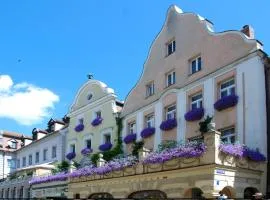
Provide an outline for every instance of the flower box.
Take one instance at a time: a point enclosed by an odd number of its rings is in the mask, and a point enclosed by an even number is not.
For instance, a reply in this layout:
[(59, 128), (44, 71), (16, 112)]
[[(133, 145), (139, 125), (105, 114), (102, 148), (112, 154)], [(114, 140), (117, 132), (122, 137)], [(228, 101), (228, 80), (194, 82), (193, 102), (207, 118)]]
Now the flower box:
[(68, 160), (71, 160), (75, 158), (76, 157), (76, 153), (75, 152), (71, 152), (67, 154), (66, 157)]
[(214, 103), (214, 108), (219, 111), (226, 109), (230, 107), (231, 107), (235, 106), (238, 102), (238, 96), (236, 95), (230, 95), (228, 96), (222, 97), (221, 99), (217, 100), (215, 104)]
[(100, 123), (104, 120), (100, 117), (95, 118), (92, 122), (91, 121), (92, 126), (98, 126), (100, 124), (102, 124)]
[(176, 127), (177, 126), (177, 122), (175, 118), (173, 119), (169, 119), (167, 120), (162, 122), (160, 126), (160, 129), (164, 131), (167, 131), (172, 129)]
[(185, 116), (186, 121), (193, 121), (200, 120), (204, 115), (204, 109), (202, 108), (195, 108), (197, 109), (193, 109), (186, 113)]
[(124, 141), (126, 144), (132, 143), (132, 142), (136, 141), (137, 137), (137, 134), (135, 133), (131, 133), (133, 134), (129, 134), (125, 136)]
[(82, 155), (88, 155), (93, 152), (93, 150), (89, 148), (85, 147), (87, 148), (82, 149), (81, 152)]
[(112, 144), (110, 143), (107, 143), (103, 144), (99, 146), (99, 150), (103, 151), (107, 151), (111, 149), (112, 148)]
[(73, 129), (77, 132), (80, 132), (84, 130), (84, 125), (83, 124), (79, 124)]
[(155, 128), (153, 127), (149, 127), (144, 129), (141, 131), (141, 136), (142, 138), (146, 138), (152, 136), (155, 132)]

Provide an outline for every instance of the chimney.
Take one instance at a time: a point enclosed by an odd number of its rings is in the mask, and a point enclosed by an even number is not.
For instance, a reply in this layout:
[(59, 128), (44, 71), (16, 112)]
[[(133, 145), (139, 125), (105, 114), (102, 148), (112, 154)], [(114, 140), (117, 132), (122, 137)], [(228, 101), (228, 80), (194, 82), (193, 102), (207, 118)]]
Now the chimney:
[(253, 28), (253, 27), (250, 26), (250, 25), (247, 25), (243, 26), (243, 27), (241, 31), (243, 33), (248, 37), (251, 39), (254, 39), (255, 37), (255, 32)]

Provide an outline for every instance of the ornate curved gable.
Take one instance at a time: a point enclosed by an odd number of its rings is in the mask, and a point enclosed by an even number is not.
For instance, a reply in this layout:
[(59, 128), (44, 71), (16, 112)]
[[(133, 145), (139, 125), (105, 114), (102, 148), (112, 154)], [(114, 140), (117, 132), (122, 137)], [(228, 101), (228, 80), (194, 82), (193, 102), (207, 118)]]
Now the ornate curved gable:
[(92, 80), (88, 80), (79, 90), (72, 105), (70, 109), (70, 112), (74, 111), (81, 108), (102, 98), (108, 95), (114, 95), (114, 90), (110, 88), (108, 88), (106, 84), (100, 81), (94, 80), (90, 79)]
[[(140, 78), (137, 83), (127, 96), (124, 107), (122, 111), (122, 117), (152, 103), (161, 97), (163, 93), (172, 88), (180, 88), (221, 68), (241, 58), (258, 49), (262, 48), (261, 44), (256, 41), (258, 40), (250, 39), (240, 31), (227, 31), (219, 33), (214, 32), (212, 23), (197, 14), (191, 13), (183, 13), (181, 9), (175, 6), (171, 6), (168, 11), (164, 25), (152, 44), (147, 58), (144, 64), (143, 71)], [(202, 58), (203, 68), (196, 76), (190, 76), (189, 65), (190, 60), (198, 55)], [(176, 72), (176, 84), (166, 89), (165, 81), (166, 74), (173, 70)], [(155, 87), (155, 94), (147, 98), (146, 95), (146, 86), (150, 81), (154, 81)], [(176, 51), (168, 57), (167, 54), (167, 44), (174, 39), (176, 43)]]

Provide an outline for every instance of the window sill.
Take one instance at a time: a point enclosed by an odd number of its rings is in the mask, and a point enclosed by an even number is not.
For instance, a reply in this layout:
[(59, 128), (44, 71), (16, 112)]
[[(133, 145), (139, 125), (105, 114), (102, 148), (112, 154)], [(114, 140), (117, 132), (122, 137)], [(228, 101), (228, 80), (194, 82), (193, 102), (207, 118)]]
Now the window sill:
[(145, 97), (145, 99), (147, 99), (153, 96), (154, 96), (155, 93), (152, 94)]
[(172, 53), (167, 55), (164, 57), (165, 59), (169, 57), (170, 57), (170, 56), (175, 54), (175, 51), (173, 52)]
[(198, 70), (200, 71), (197, 71), (193, 73), (189, 73), (188, 77), (190, 77), (195, 74), (197, 74), (203, 70)]

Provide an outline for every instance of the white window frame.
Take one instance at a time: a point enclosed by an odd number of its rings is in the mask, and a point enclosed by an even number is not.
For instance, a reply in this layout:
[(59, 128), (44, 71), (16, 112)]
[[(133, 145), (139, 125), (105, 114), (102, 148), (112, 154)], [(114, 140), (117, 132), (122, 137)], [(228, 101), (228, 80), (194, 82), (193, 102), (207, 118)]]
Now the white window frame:
[[(221, 130), (220, 133), (221, 131), (221, 136), (220, 138), (222, 142), (224, 140), (225, 138), (227, 142), (226, 143), (232, 144), (232, 137), (234, 137), (234, 141), (235, 143), (236, 139), (235, 127), (234, 126), (232, 127), (226, 128)], [(233, 129), (234, 130), (233, 132), (229, 134), (223, 135), (225, 131), (228, 131)]]
[(154, 114), (150, 114), (145, 117), (146, 121), (146, 126), (147, 128), (151, 128), (155, 127), (154, 118)]
[[(52, 148), (52, 157), (53, 159), (57, 157), (57, 145), (53, 145)], [(54, 149), (55, 149), (55, 150), (54, 151)]]
[(152, 96), (154, 93), (154, 81), (152, 81), (146, 85), (146, 97)]
[(129, 134), (133, 134), (136, 133), (136, 123), (137, 122), (133, 121), (129, 123), (128, 124), (128, 132)]
[[(196, 104), (196, 108), (202, 108), (203, 106), (203, 95), (201, 91), (200, 93), (196, 93), (196, 94), (191, 96), (190, 99), (191, 100), (190, 107), (191, 111), (192, 109), (194, 104), (195, 106)], [(192, 100), (193, 98), (198, 96), (201, 95), (201, 98), (200, 98), (196, 100)]]
[[(166, 120), (171, 119), (176, 119), (176, 104), (172, 104), (174, 105), (171, 105), (167, 107), (166, 108)], [(174, 107), (174, 109), (173, 110), (169, 110), (172, 108)]]
[(166, 86), (168, 87), (176, 83), (176, 72), (174, 71), (172, 71), (166, 74)]
[[(220, 97), (222, 97), (222, 92), (226, 92), (226, 95), (223, 97), (227, 96), (232, 95), (231, 89), (233, 88), (235, 93), (235, 79), (233, 78), (231, 78), (227, 80), (220, 83)], [(231, 81), (233, 81), (233, 84), (228, 86), (224, 88), (222, 88), (222, 84), (223, 85)]]
[[(190, 74), (193, 74), (199, 71), (201, 71), (202, 67), (202, 60), (201, 56), (198, 56), (190, 60)], [(195, 62), (195, 71), (193, 71), (193, 62)], [(199, 62), (200, 63), (200, 67), (199, 64)], [(200, 58), (200, 62), (199, 61)]]
[[(167, 56), (171, 55), (172, 54), (176, 51), (176, 43), (175, 39), (173, 39), (169, 42), (167, 42), (166, 47), (167, 52)], [(169, 51), (170, 47), (171, 44), (171, 52)]]

